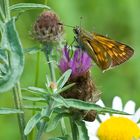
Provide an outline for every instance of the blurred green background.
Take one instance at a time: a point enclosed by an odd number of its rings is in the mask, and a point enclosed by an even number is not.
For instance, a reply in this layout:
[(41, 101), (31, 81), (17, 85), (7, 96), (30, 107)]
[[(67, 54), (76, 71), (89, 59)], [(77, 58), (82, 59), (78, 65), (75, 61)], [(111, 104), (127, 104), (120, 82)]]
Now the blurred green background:
[[(41, 0), (10, 0), (11, 4), (22, 2), (47, 3), (47, 5), (51, 7), (59, 16), (62, 22), (69, 25), (75, 26), (80, 24), (80, 17), (82, 17), (82, 27), (89, 31), (98, 33), (109, 36), (111, 38), (129, 45), (134, 48), (135, 52), (132, 58), (128, 62), (123, 64), (118, 67), (104, 73), (103, 74), (95, 64), (92, 70), (92, 75), (95, 82), (98, 88), (102, 93), (102, 98), (107, 106), (111, 107), (112, 100), (115, 95), (119, 96), (122, 98), (124, 105), (128, 100), (132, 100), (136, 102), (137, 109), (140, 105), (140, 71), (139, 73), (140, 65), (140, 17), (139, 19), (140, 11), (140, 1), (138, 0), (82, 0), (47, 0), (49, 1)], [(25, 48), (33, 47), (39, 43), (34, 41), (30, 35), (34, 21), (41, 11), (42, 10), (31, 10), (21, 15), (21, 16), (17, 22), (17, 28), (24, 47)], [(0, 118), (0, 129), (1, 127), (0, 136), (0, 140), (7, 140), (11, 139), (18, 140), (20, 139), (16, 115), (3, 116), (3, 114)], [(26, 55), (25, 68), (21, 80), (21, 86), (24, 87), (34, 85), (35, 77), (36, 55)], [(47, 67), (45, 57), (41, 53), (40, 68), (40, 76), (38, 84), (40, 87), (44, 87), (45, 77)], [(1, 94), (0, 103), (0, 107), (14, 107), (13, 97), (11, 93)], [(74, 34), (71, 28), (65, 27), (65, 35), (68, 42), (72, 43)], [(28, 112), (27, 121), (29, 118), (29, 114)]]

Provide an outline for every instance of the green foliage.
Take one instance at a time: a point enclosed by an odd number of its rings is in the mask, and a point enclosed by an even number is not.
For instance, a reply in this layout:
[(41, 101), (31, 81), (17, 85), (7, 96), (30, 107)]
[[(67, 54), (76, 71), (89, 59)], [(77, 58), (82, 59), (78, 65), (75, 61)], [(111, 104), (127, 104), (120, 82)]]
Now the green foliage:
[(50, 9), (51, 8), (46, 5), (42, 4), (28, 3), (17, 3), (19, 4), (15, 4), (11, 6), (10, 5), (10, 10), (13, 11), (18, 10), (19, 11), (23, 10), (21, 11), (26, 10), (24, 11), (34, 9), (40, 8), (38, 9), (42, 8), (46, 9)]
[[(42, 102), (46, 103), (46, 107), (42, 106), (42, 109), (40, 106), (39, 112), (32, 117), (28, 122), (25, 128), (25, 132), (24, 130), (25, 135), (28, 135), (35, 126), (42, 120), (46, 123), (46, 132), (49, 132), (55, 129), (63, 117), (68, 117), (72, 115), (70, 110), (73, 108), (81, 110), (85, 110), (87, 111), (94, 110), (98, 113), (104, 113), (108, 112), (110, 113), (119, 114), (128, 115), (128, 114), (122, 111), (115, 110), (107, 107), (102, 107), (93, 103), (79, 100), (73, 99), (65, 99), (58, 94), (59, 91), (65, 87), (64, 85), (69, 78), (71, 73), (71, 71), (69, 70), (62, 75), (56, 83), (58, 83), (59, 85), (60, 80), (62, 84), (60, 84), (56, 90), (51, 92), (51, 93), (46, 91), (46, 89), (42, 89), (35, 87), (31, 87), (27, 88), (27, 91), (30, 91), (34, 93), (39, 93), (36, 97), (32, 97), (28, 96), (23, 98), (26, 100), (36, 102)], [(83, 139), (87, 140), (89, 139), (88, 137), (86, 128), (84, 122), (80, 121), (82, 120), (77, 120), (77, 122), (73, 121), (76, 125), (79, 133), (79, 138), (80, 140), (83, 136)], [(53, 120), (51, 121), (50, 119), (53, 112), (57, 113)], [(52, 88), (47, 85), (47, 89)], [(48, 119), (43, 119), (46, 118)]]
[(86, 126), (85, 127), (85, 122), (81, 121), (80, 121), (76, 123), (77, 129), (78, 127), (79, 140), (81, 139), (84, 140), (89, 140), (89, 138)]
[(17, 109), (7, 108), (0, 108), (0, 115), (11, 114), (23, 113), (23, 111)]
[(56, 115), (53, 120), (48, 123), (48, 128), (47, 126), (46, 132), (49, 132), (53, 130), (57, 127), (58, 123), (60, 123), (60, 122), (63, 117), (67, 117), (71, 115), (67, 113), (60, 113)]
[(31, 132), (31, 131), (41, 119), (42, 117), (40, 113), (38, 113), (34, 115), (28, 122), (24, 131), (24, 134), (27, 135)]
[[(48, 1), (49, 8), (47, 5), (31, 3), (36, 1), (19, 0), (23, 3), (16, 0), (12, 0), (11, 3), (18, 3), (10, 6), (11, 15), (23, 13), (15, 23), (15, 17), (5, 21), (0, 20), (1, 43), (0, 50), (0, 93), (10, 90), (14, 86), (17, 81), (21, 80), (22, 87), (29, 87), (23, 89), (25, 96), (23, 97), (24, 101), (31, 104), (24, 105), (24, 109), (31, 111), (36, 111), (35, 115), (30, 118), (24, 131), (27, 136), (40, 122), (40, 120), (45, 120), (47, 127), (44, 129), (48, 132), (54, 130), (56, 134), (56, 126), (60, 123), (62, 118), (71, 116), (70, 111), (71, 108), (75, 108), (85, 110), (95, 110), (99, 113), (106, 113), (106, 112), (122, 114), (127, 114), (124, 112), (119, 111), (106, 107), (101, 107), (95, 104), (87, 102), (75, 100), (76, 99), (65, 99), (58, 95), (76, 84), (65, 85), (71, 73), (69, 70), (57, 81), (57, 90), (50, 89), (50, 79), (45, 87), (44, 81), (46, 80), (44, 74), (46, 74), (45, 57), (41, 54), (39, 78), (37, 88), (34, 84), (34, 66), (36, 62), (35, 56), (37, 52), (41, 51), (41, 48), (36, 45), (37, 43), (28, 37), (31, 30), (31, 26), (36, 16), (39, 15), (39, 10), (36, 11), (32, 9), (52, 9), (57, 12), (62, 20), (62, 23), (72, 25), (79, 25), (81, 15), (83, 18), (81, 26), (91, 31), (93, 27), (95, 32), (103, 34), (115, 39), (126, 43), (135, 48), (135, 55), (130, 61), (125, 64), (103, 74), (94, 66), (92, 74), (93, 74), (96, 80), (97, 85), (98, 85), (103, 93), (102, 96), (107, 105), (110, 106), (112, 98), (116, 95), (122, 96), (124, 102), (131, 98), (136, 101), (137, 105), (140, 105), (138, 92), (140, 89), (139, 85), (140, 81), (139, 66), (139, 51), (140, 53), (139, 44), (139, 36), (140, 30), (139, 26), (140, 22), (139, 15), (139, 10), (140, 2), (137, 0), (133, 1), (129, 0), (128, 1), (122, 0), (113, 1), (109, 0), (105, 1), (96, 1), (86, 0), (88, 1), (74, 0)], [(17, 132), (13, 135), (12, 131), (5, 128), (8, 124), (10, 130), (10, 126), (6, 117), (1, 120), (1, 125), (5, 131), (0, 133), (0, 138), (7, 140), (10, 138), (17, 139)], [(75, 122), (76, 127), (78, 131), (78, 138), (88, 140), (87, 131), (84, 122), (80, 120), (81, 121)], [(0, 114), (6, 114), (23, 113), (21, 110), (8, 108), (0, 108)], [(71, 43), (73, 39), (72, 28), (65, 28), (67, 34), (66, 39)], [(9, 104), (9, 95), (5, 93), (5, 97), (1, 97), (1, 104)], [(62, 137), (48, 138), (50, 140), (68, 140), (67, 136)], [(26, 57), (24, 73), (22, 79), (21, 77), (24, 65), (24, 53)], [(10, 121), (12, 129), (14, 130), (16, 126), (14, 120)], [(56, 115), (52, 121), (51, 118), (53, 112)], [(0, 19), (5, 19), (4, 15), (0, 15)], [(38, 104), (32, 106), (32, 102)], [(19, 38), (18, 33), (20, 35), (21, 41)], [(10, 57), (10, 65), (8, 60)], [(23, 50), (22, 46), (26, 47)], [(23, 12), (27, 11), (27, 13)]]
[[(24, 59), (22, 47), (18, 34), (15, 27), (15, 20), (14, 18), (12, 19), (6, 23), (5, 24), (3, 30), (1, 46), (1, 49), (3, 53), (2, 58), (3, 56), (3, 61), (6, 62), (6, 63), (3, 68), (5, 69), (5, 71), (1, 70), (2, 72), (0, 82), (0, 93), (1, 93), (5, 92), (9, 90), (18, 82), (23, 71), (24, 65)], [(2, 64), (1, 67), (2, 69)], [(9, 58), (9, 62), (8, 60)]]

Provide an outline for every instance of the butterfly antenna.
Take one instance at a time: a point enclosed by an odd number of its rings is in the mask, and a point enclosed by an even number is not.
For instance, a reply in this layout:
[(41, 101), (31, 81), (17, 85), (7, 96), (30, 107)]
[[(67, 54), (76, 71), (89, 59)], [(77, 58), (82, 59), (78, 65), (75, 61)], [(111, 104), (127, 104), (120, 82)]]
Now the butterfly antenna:
[(74, 26), (69, 25), (61, 23), (57, 23), (60, 25), (66, 26), (69, 27), (74, 28)]
[(81, 15), (80, 20), (80, 29), (82, 27), (82, 23), (83, 17)]

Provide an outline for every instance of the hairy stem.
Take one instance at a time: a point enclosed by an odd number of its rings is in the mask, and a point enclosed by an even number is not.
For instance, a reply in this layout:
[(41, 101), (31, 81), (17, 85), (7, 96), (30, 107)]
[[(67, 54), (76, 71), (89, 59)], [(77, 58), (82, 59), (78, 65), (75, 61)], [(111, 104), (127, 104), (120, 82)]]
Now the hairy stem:
[(68, 118), (70, 119), (70, 123), (71, 127), (72, 135), (73, 140), (78, 140), (77, 134), (78, 134), (76, 125), (72, 117)]
[[(17, 109), (23, 110), (22, 97), (21, 90), (19, 82), (18, 82), (13, 89), (13, 93), (15, 105)], [(19, 127), (21, 136), (21, 140), (27, 140), (27, 136), (25, 135), (24, 134), (25, 123), (24, 114), (17, 114)]]
[[(34, 85), (37, 86), (38, 86), (39, 74), (40, 60), (40, 52), (37, 52), (36, 57), (36, 70), (35, 77), (35, 81)], [(29, 136), (30, 140), (34, 140), (34, 137), (35, 129), (33, 129)], [(35, 113), (35, 110), (32, 111), (32, 117)], [(37, 103), (33, 102), (33, 106), (37, 105), (35, 104)]]

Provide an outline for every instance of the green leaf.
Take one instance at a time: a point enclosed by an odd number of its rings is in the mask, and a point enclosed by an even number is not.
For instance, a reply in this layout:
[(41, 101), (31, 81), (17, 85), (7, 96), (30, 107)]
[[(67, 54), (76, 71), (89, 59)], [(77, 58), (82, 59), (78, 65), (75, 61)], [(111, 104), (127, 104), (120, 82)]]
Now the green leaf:
[(28, 87), (27, 89), (34, 92), (38, 92), (43, 94), (47, 94), (48, 92), (48, 91), (42, 88), (34, 87)]
[(64, 140), (60, 138), (55, 137), (57, 138), (50, 138), (47, 140)]
[(10, 5), (10, 9), (11, 11), (20, 10), (20, 11), (23, 10), (21, 11), (26, 10), (34, 9), (41, 8), (46, 9), (50, 9), (50, 7), (48, 7), (48, 6), (43, 4), (29, 3), (17, 3), (19, 4), (15, 4), (11, 6)]
[(81, 121), (77, 121), (79, 122), (76, 122), (76, 125), (78, 129), (79, 135), (79, 140), (89, 140), (88, 132), (86, 126), (85, 127), (85, 122)]
[(55, 108), (59, 107), (64, 106), (68, 108), (70, 107), (67, 103), (65, 98), (63, 98), (60, 94), (59, 96), (58, 94), (50, 97), (54, 100), (55, 100), (54, 108)]
[(45, 94), (43, 93), (37, 92), (29, 89), (27, 88), (22, 88), (23, 93), (24, 92), (27, 91), (29, 91), (25, 93), (29, 93), (35, 96), (41, 96), (41, 97)]
[(34, 97), (28, 96), (24, 96), (23, 99), (26, 100), (36, 102), (45, 102), (46, 100), (44, 98), (40, 97)]
[(35, 105), (37, 106), (29, 105), (24, 105), (24, 109), (34, 110), (39, 111), (40, 111), (44, 108), (46, 108), (46, 106), (39, 106)]
[(58, 79), (57, 83), (58, 89), (61, 89), (65, 84), (68, 80), (72, 72), (72, 70), (70, 69), (68, 70)]
[(66, 136), (62, 137), (49, 138), (48, 140), (68, 140), (68, 137)]
[(24, 53), (33, 54), (37, 53), (37, 52), (41, 51), (42, 48), (40, 48), (36, 46), (37, 47), (26, 48), (24, 49)]
[(3, 27), (4, 25), (2, 21), (0, 19), (0, 33), (4, 32), (3, 31)]
[(60, 89), (56, 91), (57, 94), (61, 94), (59, 93), (63, 92), (72, 87), (76, 84), (74, 83), (67, 85)]
[(29, 134), (39, 121), (41, 120), (42, 116), (40, 113), (38, 113), (34, 115), (28, 122), (24, 130), (24, 134), (27, 135)]
[(7, 108), (0, 108), (0, 115), (7, 114), (12, 114), (23, 113), (23, 111), (17, 109)]
[(56, 115), (52, 121), (50, 121), (46, 130), (46, 132), (49, 132), (55, 129), (62, 118), (66, 116), (70, 116), (69, 115), (68, 113), (60, 113)]
[(49, 94), (47, 94), (48, 92), (46, 89), (34, 87), (29, 87), (27, 88), (22, 88), (23, 91), (29, 91), (27, 92), (34, 94), (32, 95), (44, 97), (45, 95), (46, 99)]
[[(55, 101), (59, 103), (57, 104), (56, 105), (60, 107), (60, 106), (71, 107), (76, 108), (82, 110), (88, 110), (86, 111), (94, 110), (98, 112), (99, 113), (110, 113), (115, 114), (130, 115), (127, 113), (122, 111), (111, 109), (113, 108), (106, 107), (102, 107), (94, 103), (88, 102), (83, 101), (74, 99), (63, 99), (63, 100), (60, 98), (55, 99)], [(66, 101), (66, 105), (65, 103)]]
[(4, 50), (5, 50), (5, 56), (8, 56), (8, 60), (7, 61), (11, 64), (8, 66), (8, 70), (6, 74), (2, 75), (2, 78), (0, 80), (0, 93), (1, 93), (5, 92), (9, 90), (18, 82), (23, 71), (24, 65), (24, 59), (22, 47), (18, 34), (16, 30), (15, 24), (15, 20), (14, 18), (4, 24), (4, 30), (2, 36), (1, 48)]

